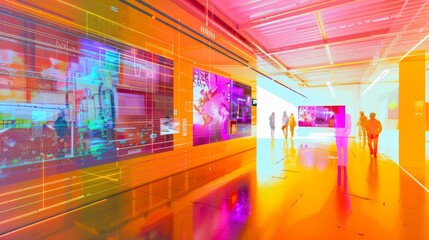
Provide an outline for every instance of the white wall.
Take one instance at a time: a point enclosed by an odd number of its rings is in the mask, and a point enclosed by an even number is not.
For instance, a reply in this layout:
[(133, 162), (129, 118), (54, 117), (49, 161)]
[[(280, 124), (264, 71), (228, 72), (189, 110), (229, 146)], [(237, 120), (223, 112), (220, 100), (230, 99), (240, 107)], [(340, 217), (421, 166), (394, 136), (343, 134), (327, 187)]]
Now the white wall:
[[(257, 126), (257, 138), (270, 138), (269, 115), (275, 111), (276, 119), (276, 125), (275, 138), (283, 138), (281, 131), (281, 119), (283, 111), (287, 111), (288, 115), (292, 112), (298, 121), (297, 114), (298, 106), (309, 105), (346, 105), (346, 112), (352, 116), (352, 122), (356, 124), (360, 111), (358, 102), (359, 90), (359, 85), (333, 86), (335, 98), (331, 93), (327, 87), (306, 88), (294, 89), (307, 97), (303, 97), (272, 81), (265, 79), (258, 79), (258, 84), (257, 91), (258, 97)], [(327, 128), (314, 128), (296, 127), (296, 137), (303, 137), (315, 134), (328, 134), (333, 133), (333, 129)], [(353, 129), (351, 134), (355, 134), (357, 130)]]
[(258, 96), (257, 127), (257, 138), (270, 138), (271, 130), (269, 124), (269, 117), (273, 111), (276, 114), (275, 123), (276, 129), (275, 134), (275, 138), (283, 138), (283, 134), (281, 132), (281, 122), (283, 111), (286, 111), (289, 116), (292, 112), (296, 117), (297, 113), (297, 105), (291, 102), (295, 102), (294, 99), (290, 99), (286, 100), (276, 95), (261, 87), (257, 87)]

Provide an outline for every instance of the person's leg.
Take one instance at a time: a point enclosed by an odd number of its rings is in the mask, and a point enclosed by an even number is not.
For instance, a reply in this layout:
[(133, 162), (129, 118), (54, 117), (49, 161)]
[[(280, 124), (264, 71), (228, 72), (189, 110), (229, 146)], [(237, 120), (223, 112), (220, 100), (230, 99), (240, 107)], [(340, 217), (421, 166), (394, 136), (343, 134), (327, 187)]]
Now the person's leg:
[(348, 137), (344, 137), (342, 140), (344, 142), (342, 143), (343, 149), (343, 155), (344, 153), (343, 158), (344, 166), (347, 166), (348, 162)]
[(367, 143), (367, 139), (368, 139), (366, 130), (364, 130), (364, 133), (362, 146), (362, 150), (365, 150)]
[(337, 136), (336, 139), (337, 156), (337, 165), (341, 167), (342, 165), (343, 167), (343, 157), (341, 152), (342, 150), (341, 141), (341, 137)]
[(284, 125), (282, 125), (282, 132), (284, 137), (286, 138), (286, 135), (285, 130), (286, 126)]
[(373, 138), (369, 133), (368, 135), (368, 146), (370, 151), (370, 155), (374, 154), (373, 153), (373, 149), (372, 144)]
[(375, 136), (374, 139), (374, 156), (376, 157), (377, 156), (378, 148), (378, 136)]
[(285, 135), (287, 139), (288, 136), (288, 126), (286, 123), (285, 128)]
[(364, 130), (362, 130), (363, 132), (363, 136), (365, 142), (367, 138), (367, 132), (365, 128), (361, 128)]

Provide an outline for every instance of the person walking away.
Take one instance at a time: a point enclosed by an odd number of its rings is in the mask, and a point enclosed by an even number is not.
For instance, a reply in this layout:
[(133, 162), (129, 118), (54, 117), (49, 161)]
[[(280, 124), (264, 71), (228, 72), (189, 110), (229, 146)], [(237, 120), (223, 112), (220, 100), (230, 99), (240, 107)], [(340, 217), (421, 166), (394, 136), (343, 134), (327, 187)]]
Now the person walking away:
[(289, 119), (289, 124), (291, 136), (292, 139), (294, 136), (294, 129), (296, 125), (295, 117), (294, 117), (293, 113), (291, 113)]
[(269, 118), (269, 123), (271, 131), (271, 138), (274, 139), (275, 125), (275, 114), (273, 111)]
[(363, 111), (360, 111), (360, 117), (358, 123), (355, 125), (359, 127), (358, 131), (358, 136), (361, 137), (366, 138), (367, 133), (366, 132), (366, 127), (367, 115), (366, 117)]
[[(336, 145), (337, 149), (338, 161), (337, 163), (339, 167), (347, 167), (348, 157), (348, 140), (351, 130), (351, 116), (348, 114), (336, 114), (334, 115), (335, 123), (335, 129)], [(344, 120), (345, 124), (340, 124), (338, 123), (343, 122)]]
[(378, 145), (379, 134), (381, 133), (382, 129), (382, 125), (380, 121), (376, 119), (375, 118), (376, 114), (372, 111), (370, 114), (370, 119), (366, 121), (366, 129), (368, 140), (368, 144), (370, 151), (370, 155), (374, 155), (374, 157), (377, 157)]
[(286, 140), (288, 136), (288, 130), (289, 118), (286, 111), (283, 112), (282, 121), (282, 128), (281, 128), (285, 138)]
[(61, 111), (58, 115), (58, 116), (54, 124), (54, 127), (56, 131), (57, 135), (57, 139), (58, 149), (57, 149), (59, 158), (60, 157), (64, 157), (65, 156), (66, 140), (68, 125), (67, 127), (67, 122), (65, 118), (65, 112)]

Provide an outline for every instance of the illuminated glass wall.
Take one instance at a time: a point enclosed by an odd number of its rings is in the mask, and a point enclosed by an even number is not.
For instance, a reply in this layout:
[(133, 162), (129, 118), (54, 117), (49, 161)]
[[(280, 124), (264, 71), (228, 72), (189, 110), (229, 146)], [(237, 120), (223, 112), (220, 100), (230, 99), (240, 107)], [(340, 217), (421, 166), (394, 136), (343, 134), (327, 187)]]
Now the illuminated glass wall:
[(43, 161), (45, 173), (49, 175), (52, 168), (57, 174), (59, 165), (64, 169), (71, 170), (93, 166), (137, 156), (172, 150), (173, 146), (173, 135), (165, 132), (161, 134), (161, 119), (173, 117), (173, 61), (155, 54), (104, 38), (60, 26), (8, 10), (0, 8), (1, 29), (0, 61), (0, 146), (1, 174), (4, 183), (10, 183), (40, 176)]

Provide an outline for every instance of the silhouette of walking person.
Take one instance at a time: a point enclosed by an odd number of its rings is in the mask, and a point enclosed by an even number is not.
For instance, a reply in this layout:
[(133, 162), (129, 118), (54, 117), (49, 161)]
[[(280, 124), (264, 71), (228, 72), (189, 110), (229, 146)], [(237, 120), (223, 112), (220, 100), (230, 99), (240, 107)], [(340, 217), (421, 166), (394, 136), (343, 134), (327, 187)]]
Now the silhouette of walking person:
[(295, 137), (294, 136), (294, 130), (296, 125), (296, 121), (294, 116), (291, 112), (289, 119), (289, 125), (291, 134), (291, 138)]
[[(335, 120), (335, 129), (336, 145), (337, 149), (338, 161), (337, 163), (339, 167), (345, 167), (347, 166), (348, 158), (348, 140), (351, 130), (351, 116), (348, 114), (335, 114), (334, 118)], [(341, 123), (344, 122), (344, 125), (339, 123)]]
[(289, 122), (289, 118), (286, 111), (283, 112), (282, 121), (282, 128), (281, 128), (285, 138), (286, 140), (288, 136), (288, 128)]
[(370, 155), (372, 155), (377, 158), (378, 147), (378, 143), (379, 135), (381, 133), (382, 129), (382, 125), (380, 121), (376, 119), (375, 118), (376, 114), (372, 111), (370, 114), (370, 119), (366, 121), (366, 128), (368, 139), (368, 144), (370, 151)]
[(275, 125), (275, 114), (273, 111), (269, 118), (269, 123), (271, 131), (271, 139), (274, 139)]

